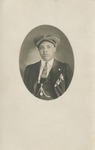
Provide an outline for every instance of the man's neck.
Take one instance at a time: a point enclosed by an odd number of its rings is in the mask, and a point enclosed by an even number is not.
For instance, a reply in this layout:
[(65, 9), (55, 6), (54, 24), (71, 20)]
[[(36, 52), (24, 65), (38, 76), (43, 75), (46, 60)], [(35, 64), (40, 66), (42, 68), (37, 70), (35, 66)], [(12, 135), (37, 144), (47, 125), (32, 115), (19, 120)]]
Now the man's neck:
[[(53, 64), (54, 58), (48, 61), (47, 62), (47, 63), (52, 65)], [(45, 64), (46, 60), (45, 62), (42, 58), (41, 61), (42, 62), (40, 63)]]

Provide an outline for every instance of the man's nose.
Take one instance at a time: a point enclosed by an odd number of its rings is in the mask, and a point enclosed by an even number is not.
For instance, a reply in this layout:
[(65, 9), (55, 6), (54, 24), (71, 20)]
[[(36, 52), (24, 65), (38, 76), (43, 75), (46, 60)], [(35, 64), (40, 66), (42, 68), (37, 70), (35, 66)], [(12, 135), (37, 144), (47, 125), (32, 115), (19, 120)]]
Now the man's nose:
[(48, 51), (45, 47), (43, 51), (43, 52), (47, 52)]

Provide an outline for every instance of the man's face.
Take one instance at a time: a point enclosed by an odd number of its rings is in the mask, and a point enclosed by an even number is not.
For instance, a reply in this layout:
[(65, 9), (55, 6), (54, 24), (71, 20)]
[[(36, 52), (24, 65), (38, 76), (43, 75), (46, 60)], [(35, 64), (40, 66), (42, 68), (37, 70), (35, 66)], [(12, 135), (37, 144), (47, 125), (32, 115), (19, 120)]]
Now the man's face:
[(43, 41), (39, 46), (38, 48), (40, 55), (44, 61), (50, 61), (53, 57), (54, 59), (54, 54), (56, 50), (55, 46), (51, 43), (47, 41)]

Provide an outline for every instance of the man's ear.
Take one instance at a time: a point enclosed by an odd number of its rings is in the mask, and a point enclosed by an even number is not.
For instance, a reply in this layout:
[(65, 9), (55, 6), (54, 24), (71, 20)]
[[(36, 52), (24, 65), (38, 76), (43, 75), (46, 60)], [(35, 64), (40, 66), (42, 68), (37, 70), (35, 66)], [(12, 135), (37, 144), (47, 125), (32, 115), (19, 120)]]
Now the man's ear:
[(54, 47), (54, 52), (56, 52), (56, 47)]

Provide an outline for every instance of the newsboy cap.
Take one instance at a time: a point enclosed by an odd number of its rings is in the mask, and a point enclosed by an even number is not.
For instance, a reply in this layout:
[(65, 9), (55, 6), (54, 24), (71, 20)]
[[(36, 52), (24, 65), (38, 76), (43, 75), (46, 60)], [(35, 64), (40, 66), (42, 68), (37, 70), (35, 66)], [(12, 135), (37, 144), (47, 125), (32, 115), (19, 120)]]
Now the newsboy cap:
[(34, 39), (34, 44), (38, 47), (43, 41), (47, 41), (51, 43), (56, 47), (59, 45), (60, 41), (61, 40), (57, 37), (52, 35), (45, 35), (37, 37)]

